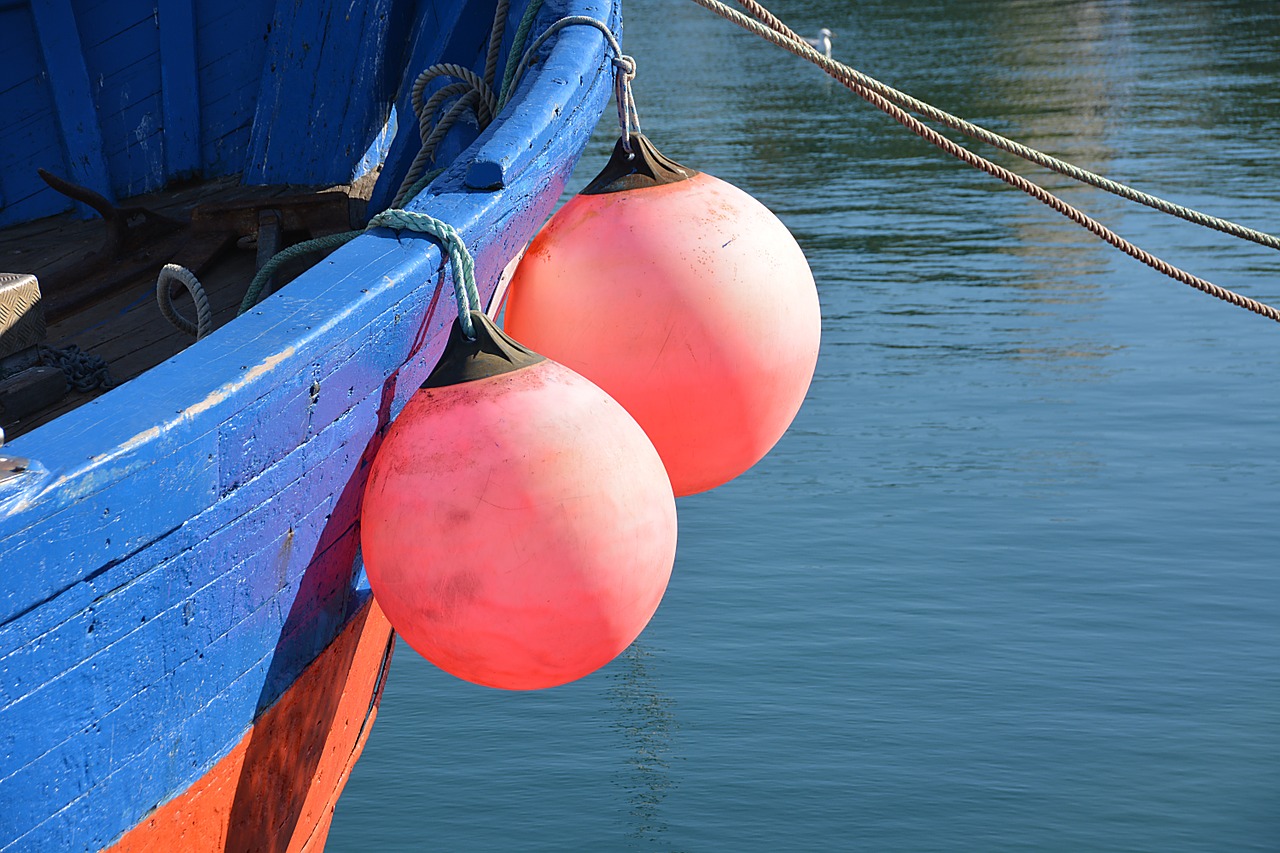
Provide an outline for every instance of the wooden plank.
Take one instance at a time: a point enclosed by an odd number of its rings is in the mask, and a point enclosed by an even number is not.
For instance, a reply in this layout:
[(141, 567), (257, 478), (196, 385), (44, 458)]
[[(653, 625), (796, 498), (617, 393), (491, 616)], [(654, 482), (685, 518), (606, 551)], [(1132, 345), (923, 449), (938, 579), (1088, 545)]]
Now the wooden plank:
[(104, 127), (113, 127), (119, 131), (107, 148), (108, 162), (113, 174), (115, 191), (119, 197), (127, 198), (161, 189), (165, 185), (164, 160), (165, 140), (159, 123), (162, 115), (161, 94), (157, 91), (141, 99), (130, 103), (109, 117), (104, 117)]
[(107, 164), (117, 198), (126, 198), (160, 188), (165, 184), (164, 154), (165, 144), (162, 135), (161, 71), (156, 13), (153, 3), (139, 0), (122, 0), (120, 7), (78, 8), (83, 30), (96, 33), (93, 45), (85, 45), (85, 60), (93, 84)]
[(92, 83), (99, 84), (99, 75), (112, 76), (142, 58), (157, 53), (156, 18), (153, 2), (138, 0), (118, 0), (112, 4), (95, 7), (80, 0), (71, 0), (78, 31), (83, 34), (81, 45)]
[(114, 198), (105, 155), (101, 130), (90, 87), (90, 81), (70, 0), (45, 0), (31, 5), (37, 35), (44, 57), (67, 154), (66, 166), (69, 180), (94, 190), (108, 199)]
[(200, 126), (198, 80), (198, 60), (195, 27), (195, 15), (192, 0), (158, 0), (161, 76), (162, 81), (166, 180), (171, 180), (189, 177), (198, 170), (200, 153)]
[(0, 67), (0, 149), (4, 153), (4, 165), (0, 173), (0, 193), (5, 201), (0, 206), (0, 226), (58, 213), (72, 208), (72, 203), (51, 190), (37, 175), (38, 167), (62, 169), (64, 157), (60, 140), (61, 132), (56, 116), (49, 81), (43, 71), (43, 62), (30, 8), (25, 5), (0, 9), (0, 34), (4, 35), (5, 62)]
[(199, 60), (198, 82), (202, 172), (207, 176), (239, 174), (243, 165), (255, 108), (269, 28), (276, 0), (255, 0), (233, 4), (220, 0), (196, 0), (195, 20), (197, 33), (196, 54)]
[(402, 16), (403, 0), (378, 0), (352, 5), (335, 0), (304, 4), (278, 3), (269, 38), (253, 128), (243, 170), (246, 183), (316, 183), (349, 181), (357, 162), (385, 121), (409, 28), (392, 29), (391, 25)]

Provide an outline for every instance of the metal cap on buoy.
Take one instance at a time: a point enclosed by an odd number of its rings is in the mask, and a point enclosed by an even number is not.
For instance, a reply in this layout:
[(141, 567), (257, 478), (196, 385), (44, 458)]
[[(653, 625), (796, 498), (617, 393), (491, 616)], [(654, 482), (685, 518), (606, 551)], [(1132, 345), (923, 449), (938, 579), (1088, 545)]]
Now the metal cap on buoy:
[(673, 161), (661, 153), (645, 135), (633, 132), (628, 138), (620, 138), (616, 143), (609, 161), (601, 171), (578, 195), (604, 194), (664, 185), (689, 179), (700, 173)]
[(567, 368), (511, 340), (481, 312), (471, 312), (475, 338), (468, 338), (456, 323), (440, 363), (392, 425), (371, 467), (361, 514), (362, 551), (374, 595), (397, 631), (421, 655), (455, 676), (486, 686), (520, 690), (550, 687), (585, 676), (612, 660), (641, 633), (663, 596), (675, 558), (676, 518), (672, 490), (656, 450), (630, 415), (599, 388)]
[(778, 218), (751, 196), (724, 181), (677, 164), (659, 153), (645, 136), (630, 134), (630, 153), (620, 141), (608, 165), (586, 190), (566, 203), (537, 235), (517, 269), (508, 292), (504, 328), (517, 339), (593, 381), (622, 404), (642, 426), (661, 455), (677, 497), (703, 491), (732, 479), (759, 461), (783, 435), (803, 402), (817, 362), (821, 320), (816, 286), (802, 250)]
[(487, 378), (531, 366), (545, 360), (545, 357), (520, 344), (498, 329), (484, 313), (472, 311), (471, 315), (475, 337), (468, 337), (458, 320), (452, 324), (450, 335), (440, 360), (422, 385), (422, 389), (443, 387)]

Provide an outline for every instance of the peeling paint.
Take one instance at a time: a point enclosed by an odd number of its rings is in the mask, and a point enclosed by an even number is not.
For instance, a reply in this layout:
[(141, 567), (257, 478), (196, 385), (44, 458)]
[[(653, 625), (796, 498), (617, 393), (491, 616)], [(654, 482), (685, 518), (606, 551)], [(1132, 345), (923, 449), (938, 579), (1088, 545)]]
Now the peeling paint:
[(182, 411), (180, 417), (189, 420), (219, 404), (260, 377), (270, 372), (277, 366), (294, 355), (296, 351), (295, 347), (289, 346), (282, 351), (267, 357), (264, 361), (250, 369), (238, 380), (227, 384), (211, 393), (203, 400)]

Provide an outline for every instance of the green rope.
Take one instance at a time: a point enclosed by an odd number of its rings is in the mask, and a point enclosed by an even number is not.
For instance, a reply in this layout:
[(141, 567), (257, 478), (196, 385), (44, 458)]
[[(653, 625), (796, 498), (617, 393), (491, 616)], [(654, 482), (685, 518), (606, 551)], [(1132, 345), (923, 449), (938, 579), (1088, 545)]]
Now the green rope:
[(475, 280), (474, 261), (460, 235), (451, 225), (425, 214), (392, 208), (375, 215), (365, 228), (308, 240), (285, 249), (273, 256), (256, 274), (243, 298), (237, 317), (245, 314), (256, 305), (267, 282), (280, 266), (297, 257), (340, 247), (369, 230), (385, 227), (397, 231), (406, 230), (431, 236), (441, 244), (450, 261), (460, 322), (467, 337), (474, 338), (474, 330), (470, 317), (470, 310), (483, 310), (481, 298)]
[(317, 238), (293, 245), (277, 253), (261, 267), (249, 285), (236, 316), (242, 316), (254, 307), (259, 300), (267, 282), (282, 265), (295, 258), (313, 253), (335, 248), (345, 244), (363, 232), (358, 230)]
[(483, 311), (482, 301), (475, 282), (474, 261), (459, 233), (449, 224), (425, 214), (398, 209), (390, 209), (373, 217), (367, 228), (385, 227), (394, 230), (406, 230), (429, 235), (441, 243), (448, 255), (452, 272), (460, 323), (467, 338), (474, 338), (475, 333), (470, 317), (470, 310)]
[(498, 106), (500, 110), (504, 107), (512, 95), (514, 88), (515, 75), (524, 51), (524, 46), (535, 19), (543, 4), (543, 0), (531, 0), (513, 37), (513, 41), (506, 60), (503, 81), (499, 91)]

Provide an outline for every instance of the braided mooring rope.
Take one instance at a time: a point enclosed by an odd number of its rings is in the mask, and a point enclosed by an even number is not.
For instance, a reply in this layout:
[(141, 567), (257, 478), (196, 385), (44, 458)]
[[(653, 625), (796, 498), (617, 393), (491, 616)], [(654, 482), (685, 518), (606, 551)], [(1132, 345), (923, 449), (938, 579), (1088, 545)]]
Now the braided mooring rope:
[(994, 134), (912, 98), (818, 52), (756, 0), (738, 0), (754, 17), (749, 17), (716, 0), (692, 0), (708, 10), (822, 68), (826, 73), (917, 135), (956, 158), (1023, 191), (1126, 254), (1174, 280), (1279, 323), (1280, 313), (1276, 308), (1202, 279), (1147, 252), (1045, 189), (950, 140), (906, 112), (895, 100), (935, 120), (1074, 178), (1191, 221), (1268, 246), (1280, 248), (1280, 239), (1141, 193)]

